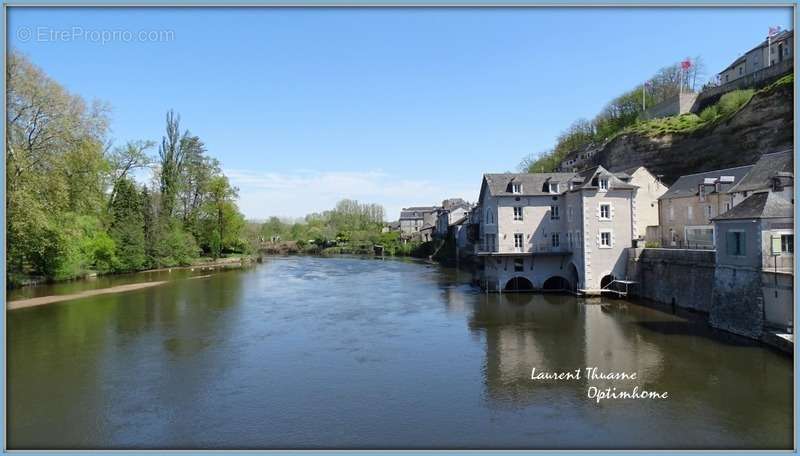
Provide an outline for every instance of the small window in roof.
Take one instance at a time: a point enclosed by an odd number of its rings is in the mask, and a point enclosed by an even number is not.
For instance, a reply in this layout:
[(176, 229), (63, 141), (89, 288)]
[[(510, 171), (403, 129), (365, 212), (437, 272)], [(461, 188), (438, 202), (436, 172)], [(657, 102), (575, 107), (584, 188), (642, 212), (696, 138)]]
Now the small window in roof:
[(730, 183), (734, 182), (735, 178), (734, 176), (721, 176), (718, 180), (722, 183)]
[(549, 185), (549, 192), (552, 193), (559, 193), (559, 183), (555, 182), (550, 182)]
[(516, 194), (520, 194), (522, 191), (522, 184), (520, 183), (511, 182), (513, 183), (511, 185), (512, 193)]

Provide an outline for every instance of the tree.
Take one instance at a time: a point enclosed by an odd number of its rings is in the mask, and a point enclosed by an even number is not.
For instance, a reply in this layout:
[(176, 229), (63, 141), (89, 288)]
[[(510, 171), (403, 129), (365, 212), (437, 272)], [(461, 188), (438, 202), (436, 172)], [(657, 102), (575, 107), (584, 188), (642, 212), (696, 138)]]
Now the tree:
[(114, 270), (126, 272), (141, 270), (147, 263), (145, 236), (144, 215), (141, 196), (133, 182), (126, 177), (118, 181), (114, 191), (115, 197), (111, 204), (111, 221), (109, 232), (111, 238), (115, 241), (117, 262), (114, 266)]
[(180, 116), (169, 110), (166, 116), (166, 135), (162, 137), (162, 142), (159, 148), (161, 189), (161, 215), (167, 218), (172, 217), (180, 184), (180, 180), (186, 151), (184, 147), (189, 141), (189, 131), (180, 134)]
[(205, 218), (207, 223), (206, 242), (210, 252), (214, 258), (219, 257), (223, 250), (232, 248), (240, 243), (240, 234), (245, 225), (244, 218), (238, 211), (235, 201), (238, 196), (238, 189), (231, 186), (227, 178), (223, 175), (217, 175), (210, 179), (208, 186), (208, 198), (205, 208)]

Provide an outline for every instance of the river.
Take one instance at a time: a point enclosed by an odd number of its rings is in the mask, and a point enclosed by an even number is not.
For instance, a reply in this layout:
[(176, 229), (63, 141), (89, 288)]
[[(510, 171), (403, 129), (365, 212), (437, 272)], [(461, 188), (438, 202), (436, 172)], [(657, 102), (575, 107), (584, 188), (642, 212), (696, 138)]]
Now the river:
[[(85, 448), (574, 448), (792, 448), (792, 359), (761, 346), (710, 331), (702, 321), (618, 299), (583, 299), (564, 295), (486, 294), (470, 286), (468, 274), (422, 262), (350, 258), (276, 257), (252, 268), (215, 272), (206, 277), (182, 272), (164, 285), (124, 293), (104, 295), (8, 312), (8, 444), (11, 449)], [(531, 380), (531, 372), (573, 371), (595, 365), (601, 371), (637, 373), (636, 380)], [(666, 399), (595, 399), (587, 397), (589, 388), (631, 390), (635, 388), (669, 393)]]

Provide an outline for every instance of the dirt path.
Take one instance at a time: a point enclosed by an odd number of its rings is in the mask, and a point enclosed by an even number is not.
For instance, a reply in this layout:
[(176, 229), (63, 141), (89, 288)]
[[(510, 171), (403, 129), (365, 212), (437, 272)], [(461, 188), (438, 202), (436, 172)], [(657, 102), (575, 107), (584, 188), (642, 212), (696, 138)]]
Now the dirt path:
[(162, 285), (168, 281), (153, 281), (149, 282), (122, 285), (99, 289), (85, 291), (77, 293), (62, 295), (56, 295), (17, 300), (8, 302), (6, 306), (8, 310), (37, 306), (76, 299), (100, 295), (124, 292), (142, 289)]

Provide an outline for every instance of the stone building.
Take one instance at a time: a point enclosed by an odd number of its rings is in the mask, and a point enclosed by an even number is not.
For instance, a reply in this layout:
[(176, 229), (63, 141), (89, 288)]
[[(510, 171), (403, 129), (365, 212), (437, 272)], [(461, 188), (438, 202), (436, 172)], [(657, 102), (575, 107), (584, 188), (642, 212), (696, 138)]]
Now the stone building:
[(400, 231), (402, 234), (409, 235), (416, 233), (426, 227), (433, 227), (436, 222), (438, 207), (432, 206), (424, 207), (411, 207), (402, 209), (399, 220), (400, 224)]
[(483, 177), (477, 209), (481, 216), (479, 228), (480, 243), (476, 245), (476, 253), (482, 261), (481, 285), (489, 290), (569, 289), (590, 293), (596, 292), (615, 278), (624, 278), (626, 265), (626, 248), (631, 246), (635, 228), (635, 215), (637, 211), (636, 186), (598, 166), (578, 173), (559, 173), (487, 174)]
[(634, 215), (634, 234), (633, 238), (641, 240), (645, 238), (647, 227), (657, 227), (659, 224), (659, 213), (658, 200), (668, 189), (668, 187), (643, 166), (636, 166), (614, 174), (620, 179), (637, 187), (635, 202), (636, 212)]
[(731, 210), (713, 219), (717, 248), (714, 282), (714, 293), (709, 319), (712, 326), (749, 337), (759, 338), (765, 326), (785, 329), (793, 327), (793, 247), (794, 243), (793, 204), (781, 191), (766, 190), (753, 193)]
[(769, 39), (764, 41), (735, 60), (719, 74), (719, 80), (721, 84), (725, 84), (747, 76), (762, 70), (770, 66), (780, 64), (785, 61), (793, 60), (793, 31), (790, 30), (786, 31), (782, 31)]
[(787, 200), (792, 200), (794, 195), (793, 184), (793, 150), (787, 150), (779, 152), (763, 154), (744, 178), (729, 190), (734, 206), (745, 200), (748, 196), (756, 192), (767, 191), (776, 191), (782, 194)]
[(734, 204), (730, 190), (744, 178), (753, 166), (744, 166), (682, 176), (658, 199), (659, 211), (659, 227), (657, 235), (661, 246), (668, 247), (701, 248), (714, 248), (714, 227), (710, 220), (731, 209)]

